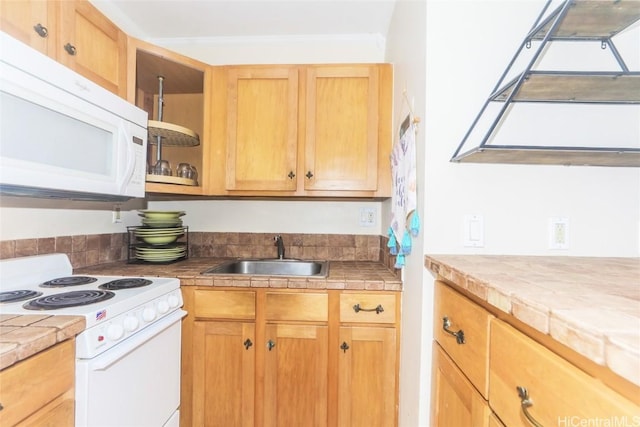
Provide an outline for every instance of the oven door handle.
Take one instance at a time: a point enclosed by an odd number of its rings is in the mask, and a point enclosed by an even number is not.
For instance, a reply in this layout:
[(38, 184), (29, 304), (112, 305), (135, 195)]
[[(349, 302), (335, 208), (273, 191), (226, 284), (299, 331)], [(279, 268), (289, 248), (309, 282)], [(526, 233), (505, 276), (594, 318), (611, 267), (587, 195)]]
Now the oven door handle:
[(133, 335), (123, 342), (109, 350), (107, 354), (103, 357), (98, 356), (94, 362), (90, 365), (92, 371), (101, 371), (105, 370), (146, 342), (150, 340), (180, 320), (187, 315), (186, 311), (179, 309), (139, 332)]

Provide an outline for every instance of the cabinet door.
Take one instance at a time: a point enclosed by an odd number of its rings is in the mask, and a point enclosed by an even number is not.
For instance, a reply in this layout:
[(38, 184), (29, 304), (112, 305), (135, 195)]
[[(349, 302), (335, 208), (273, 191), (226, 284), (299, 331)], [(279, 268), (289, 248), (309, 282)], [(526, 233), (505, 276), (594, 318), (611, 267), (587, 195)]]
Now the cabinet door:
[(378, 143), (378, 108), (379, 96), (378, 69), (376, 65), (353, 65), (349, 66), (327, 66), (309, 67), (307, 71), (306, 109), (305, 168), (304, 190), (334, 190), (375, 191), (377, 187)]
[(264, 379), (264, 425), (286, 427), (327, 426), (328, 326), (305, 325), (268, 324), (266, 328), (265, 372)]
[(79, 73), (122, 97), (126, 98), (127, 57), (126, 44), (126, 35), (87, 1), (76, 0), (60, 1), (60, 32), (57, 42), (57, 56), (59, 61)]
[(435, 427), (465, 426), (484, 427), (489, 426), (491, 412), (487, 403), (464, 375), (438, 344), (434, 341), (433, 345), (432, 420), (431, 424)]
[(228, 70), (227, 101), (226, 190), (253, 190), (296, 191), (297, 138), (298, 134), (298, 70), (293, 67), (279, 67), (275, 68), (232, 68)]
[(0, 29), (17, 39), (41, 52), (50, 56), (55, 57), (56, 18), (55, 17), (56, 8), (54, 3), (38, 0), (2, 0), (0, 3)]
[(380, 327), (340, 327), (340, 343), (338, 369), (338, 425), (346, 427), (386, 427), (396, 425), (397, 401), (396, 354), (396, 328)]
[(254, 426), (255, 323), (233, 322), (197, 321), (194, 323), (193, 350), (193, 426), (217, 427)]
[(75, 359), (75, 341), (71, 339), (63, 342), (15, 364), (0, 372), (0, 403), (4, 407), (0, 412), (0, 426), (12, 426), (24, 421), (25, 425), (38, 425), (38, 421), (51, 420), (56, 420), (61, 424), (53, 424), (60, 426), (69, 426), (73, 424)]

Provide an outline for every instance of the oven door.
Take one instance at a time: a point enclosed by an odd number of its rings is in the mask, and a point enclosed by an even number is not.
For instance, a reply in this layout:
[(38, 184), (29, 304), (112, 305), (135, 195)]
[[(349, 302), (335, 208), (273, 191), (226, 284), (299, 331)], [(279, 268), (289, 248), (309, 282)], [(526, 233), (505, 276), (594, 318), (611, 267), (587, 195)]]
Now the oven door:
[(129, 426), (144, 427), (172, 426), (177, 422), (180, 397), (181, 320), (187, 313), (182, 310), (178, 310), (105, 352), (91, 359), (78, 359), (76, 363), (76, 426), (86, 427), (103, 426)]

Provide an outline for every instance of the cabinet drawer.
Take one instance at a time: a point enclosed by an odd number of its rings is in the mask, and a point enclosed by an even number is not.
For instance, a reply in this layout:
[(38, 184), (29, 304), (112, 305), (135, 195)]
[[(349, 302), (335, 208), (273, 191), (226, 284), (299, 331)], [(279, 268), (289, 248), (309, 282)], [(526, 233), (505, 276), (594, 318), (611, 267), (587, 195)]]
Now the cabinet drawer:
[(396, 317), (396, 294), (380, 294), (373, 291), (366, 293), (342, 293), (340, 296), (340, 322), (367, 323), (372, 323), (379, 324), (386, 323), (391, 324), (395, 323)]
[(325, 293), (286, 293), (266, 292), (266, 299), (265, 313), (267, 321), (311, 321), (326, 322), (328, 319), (328, 295)]
[[(488, 397), (488, 367), (489, 345), (489, 327), (491, 315), (484, 309), (457, 292), (442, 282), (436, 280), (435, 284), (434, 335), (436, 340), (459, 367), (484, 397)], [(448, 320), (447, 332), (444, 327), (444, 318)], [(456, 333), (457, 337), (451, 334)]]
[(196, 290), (194, 294), (194, 316), (197, 318), (239, 319), (248, 320), (255, 319), (255, 292), (251, 291), (203, 290)]
[(558, 425), (604, 425), (605, 420), (610, 421), (611, 425), (624, 425), (637, 421), (640, 408), (605, 386), (600, 382), (528, 337), (501, 321), (494, 319), (491, 326), (490, 405), (505, 425), (529, 425), (521, 406), (521, 401), (517, 387), (525, 387), (532, 404), (527, 410), (536, 421), (545, 426)]
[(73, 390), (74, 384), (75, 360), (75, 349), (73, 340), (68, 340), (27, 359), (0, 372), (0, 402), (4, 408), (0, 411), (0, 425), (7, 426), (12, 426), (44, 407), (69, 390)]

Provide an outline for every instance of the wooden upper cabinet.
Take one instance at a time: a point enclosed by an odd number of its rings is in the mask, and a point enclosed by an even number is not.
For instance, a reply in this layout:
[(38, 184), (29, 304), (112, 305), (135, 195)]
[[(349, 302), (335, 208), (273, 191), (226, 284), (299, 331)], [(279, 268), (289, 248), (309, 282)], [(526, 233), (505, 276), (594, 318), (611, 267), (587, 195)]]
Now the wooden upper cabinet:
[(77, 0), (59, 2), (60, 12), (60, 31), (57, 44), (58, 60), (79, 73), (122, 97), (126, 99), (127, 60), (127, 35), (103, 15), (87, 1)]
[(126, 98), (127, 58), (126, 35), (87, 1), (81, 0), (55, 1), (32, 0), (1, 0), (0, 5), (0, 29), (79, 73), (121, 97)]
[(378, 141), (378, 109), (379, 101), (378, 90), (379, 86), (378, 69), (376, 65), (355, 65), (351, 66), (327, 66), (311, 67), (307, 70), (306, 107), (305, 173), (304, 190), (330, 190), (334, 191), (349, 190), (375, 191), (377, 187)]
[(0, 29), (8, 34), (39, 51), (54, 58), (55, 56), (55, 36), (57, 33), (56, 7), (49, 2), (34, 0), (3, 0), (0, 3)]
[(256, 65), (221, 67), (213, 74), (226, 82), (226, 87), (216, 86), (218, 91), (212, 106), (213, 155), (222, 151), (223, 155), (211, 159), (215, 169), (225, 172), (211, 175), (210, 188), (212, 194), (226, 194), (256, 196), (351, 197), (389, 197), (391, 184), (389, 157), (391, 145), (392, 68), (390, 64), (349, 64), (345, 65)]
[(242, 68), (229, 68), (227, 84), (226, 188), (228, 190), (253, 190), (296, 191), (297, 140), (298, 136), (298, 69), (294, 67)]

